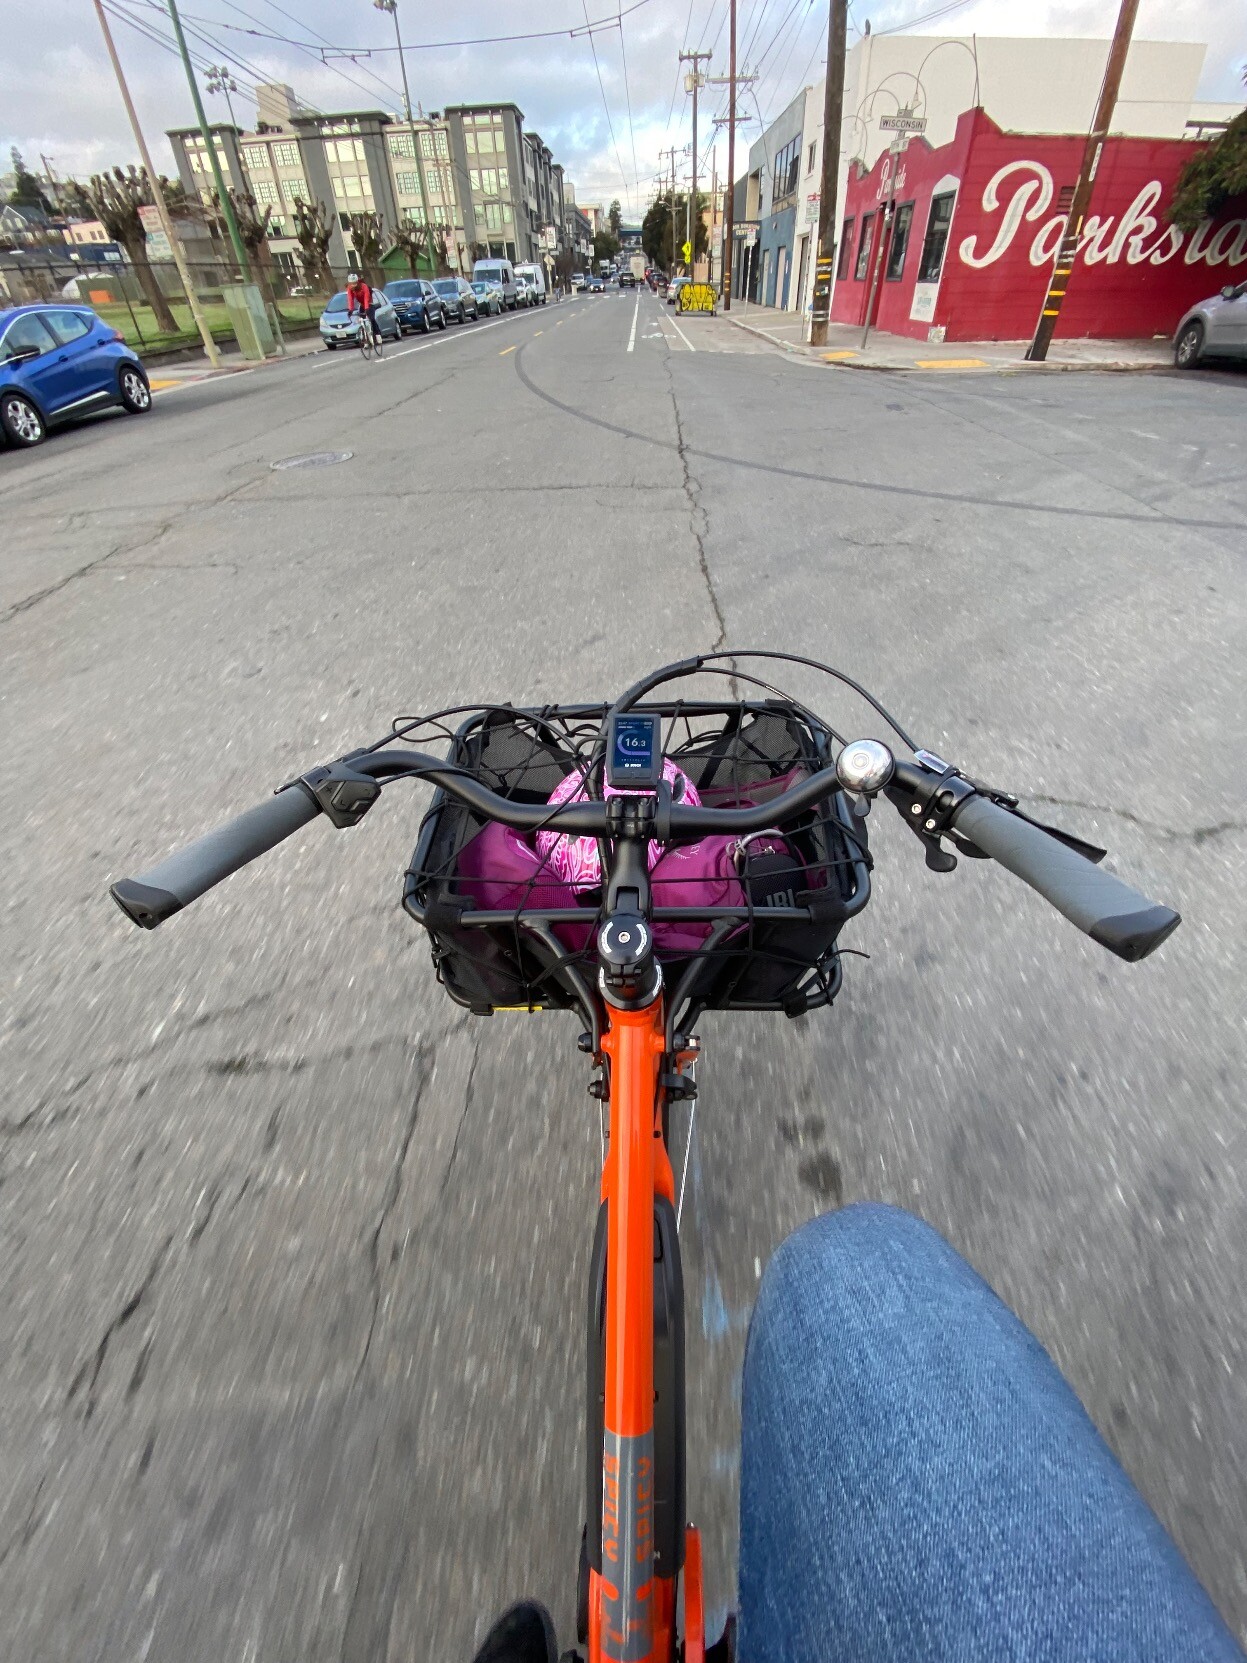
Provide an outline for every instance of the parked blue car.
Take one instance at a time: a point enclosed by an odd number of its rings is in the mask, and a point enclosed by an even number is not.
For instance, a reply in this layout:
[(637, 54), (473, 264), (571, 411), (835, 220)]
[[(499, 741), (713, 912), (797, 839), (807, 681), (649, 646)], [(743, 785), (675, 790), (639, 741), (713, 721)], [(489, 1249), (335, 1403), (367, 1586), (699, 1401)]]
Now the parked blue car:
[(116, 405), (135, 415), (151, 409), (152, 395), (145, 369), (117, 331), (84, 306), (69, 302), (17, 306), (0, 311), (0, 427), (8, 444), (25, 449), (42, 442), (51, 426)]
[(428, 334), (432, 328), (445, 329), (447, 321), (442, 301), (429, 281), (421, 279), (398, 279), (386, 284), (383, 293), (393, 307), (401, 331), (421, 331)]

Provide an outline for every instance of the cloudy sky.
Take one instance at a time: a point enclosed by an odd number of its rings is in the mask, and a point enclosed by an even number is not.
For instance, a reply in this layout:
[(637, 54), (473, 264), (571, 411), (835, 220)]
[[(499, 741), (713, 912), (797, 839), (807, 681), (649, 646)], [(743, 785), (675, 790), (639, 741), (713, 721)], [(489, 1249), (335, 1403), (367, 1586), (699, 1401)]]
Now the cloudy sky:
[[(726, 73), (727, 0), (550, 0), (538, 6), (518, 6), (511, 0), (476, 0), (472, 7), (423, 6), (400, 0), (412, 97), (426, 106), (493, 100), (516, 102), (563, 163), (582, 203), (618, 197), (635, 208), (649, 197), (663, 148), (689, 138), (689, 103), (678, 80), (676, 55), (681, 46), (713, 49), (712, 73)], [(401, 107), (401, 84), (390, 19), (366, 0), (179, 0), (199, 65), (229, 63), (240, 90), (232, 96), (239, 125), (251, 125), (255, 114), (249, 90), (258, 80), (286, 81), (306, 103), (324, 110)], [(22, 28), (8, 28), (0, 71), (0, 166), (7, 168), (9, 146), (16, 144), (31, 167), (45, 156), (60, 176), (137, 159), (90, 0), (41, 0), (22, 9)], [(875, 31), (913, 25), (914, 32), (1104, 36), (1111, 32), (1117, 0), (1033, 0), (1020, 27), (1018, 0), (852, 0), (850, 40), (868, 20)], [(760, 71), (755, 114), (769, 121), (804, 83), (820, 77), (825, 54), (826, 0), (739, 0), (741, 60)], [(181, 65), (167, 48), (168, 16), (162, 0), (106, 0), (131, 90), (158, 163), (173, 168), (162, 130), (193, 119)], [(1136, 37), (1206, 42), (1208, 49), (1200, 97), (1242, 100), (1247, 37), (1241, 6), (1232, 0), (1141, 0)], [(418, 43), (578, 27), (581, 35), (413, 49)], [(207, 99), (210, 119), (228, 119), (221, 95)], [(628, 14), (586, 38), (585, 20), (615, 19)]]

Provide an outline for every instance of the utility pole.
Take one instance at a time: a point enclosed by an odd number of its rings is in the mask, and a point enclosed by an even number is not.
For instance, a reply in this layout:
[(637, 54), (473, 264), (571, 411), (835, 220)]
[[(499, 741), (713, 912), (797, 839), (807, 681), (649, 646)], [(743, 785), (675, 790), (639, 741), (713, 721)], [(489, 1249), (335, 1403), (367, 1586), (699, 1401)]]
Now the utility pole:
[(726, 124), (728, 128), (728, 160), (725, 215), (723, 232), (722, 289), (724, 310), (730, 312), (734, 229), (735, 131), (740, 119), (737, 114), (737, 87), (755, 82), (757, 76), (738, 76), (736, 69), (736, 42), (737, 0), (730, 0), (729, 17), (729, 74), (725, 77), (704, 77), (706, 84), (727, 85), (729, 92), (729, 110)]
[(1064, 232), (1032, 342), (1025, 355), (1028, 361), (1043, 362), (1055, 330), (1073, 267), (1102, 151), (1112, 120), (1138, 8), (1138, 0), (1122, 0), (1096, 111), (1088, 136)]
[[(672, 259), (674, 264), (675, 246), (675, 166), (676, 148), (673, 146), (659, 152), (660, 163), (669, 156), (671, 165), (669, 204), (669, 213)], [(659, 178), (660, 188), (665, 192), (668, 188), (668, 180), (666, 167), (664, 164)]]
[(153, 165), (121, 67), (101, 0), (93, 0), (108, 52), (139, 153), (151, 187), (163, 230), (169, 242), (176, 268), (185, 291), (192, 316), (200, 335), (210, 365), (214, 370), (221, 367), (220, 355), (197, 298), (181, 246), (174, 229), (157, 173)]
[(829, 0), (828, 43), (823, 120), (823, 143), (817, 247), (810, 341), (815, 346), (826, 346), (836, 251), (838, 208), (837, 196), (843, 111), (848, 5), (848, 0)]
[(433, 232), (424, 166), (421, 154), (420, 141), (415, 128), (398, 15), (397, 0), (373, 0), (375, 9), (388, 12), (393, 16), (401, 71), (405, 112), (413, 142), (419, 190), (429, 244), (430, 261), (436, 274), (436, 261), (433, 254)]
[(737, 0), (730, 0), (729, 53), (729, 97), (727, 207), (725, 216), (722, 273), (723, 305), (725, 313), (730, 311), (732, 279), (732, 244), (734, 225), (735, 148), (737, 51)]
[(698, 68), (700, 61), (709, 61), (712, 55), (710, 51), (701, 52), (695, 49), (692, 53), (682, 51), (679, 55), (679, 62), (691, 62), (693, 67), (686, 79), (686, 90), (692, 91), (692, 181), (688, 204), (687, 224), (688, 228), (686, 240), (689, 246), (689, 266), (691, 277), (695, 265), (696, 249), (696, 222), (701, 216), (695, 214), (695, 204), (697, 196), (697, 173), (698, 91), (703, 81)]
[(225, 183), (215, 145), (209, 126), (177, 9), (176, 0), (166, 0), (167, 6), (190, 89), (197, 120), (207, 153), (219, 202), (242, 279), (247, 282), (250, 274), (248, 258), (241, 236), (230, 195)]

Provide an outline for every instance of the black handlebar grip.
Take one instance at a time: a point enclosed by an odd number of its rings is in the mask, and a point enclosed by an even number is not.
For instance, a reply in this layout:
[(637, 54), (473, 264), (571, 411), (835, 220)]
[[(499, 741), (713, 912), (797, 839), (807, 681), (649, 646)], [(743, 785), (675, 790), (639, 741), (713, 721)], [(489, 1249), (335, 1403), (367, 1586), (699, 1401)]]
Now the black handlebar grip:
[(120, 879), (109, 891), (129, 919), (143, 927), (151, 930), (226, 877), (273, 847), (315, 818), (322, 811), (309, 792), (296, 783), (172, 854), (136, 879)]
[(1017, 817), (985, 796), (970, 796), (952, 818), (956, 831), (1032, 887), (1091, 938), (1125, 960), (1136, 961), (1147, 956), (1168, 937), (1181, 921), (1179, 913), (1150, 901), (1120, 879), (1091, 862), (1028, 821)]

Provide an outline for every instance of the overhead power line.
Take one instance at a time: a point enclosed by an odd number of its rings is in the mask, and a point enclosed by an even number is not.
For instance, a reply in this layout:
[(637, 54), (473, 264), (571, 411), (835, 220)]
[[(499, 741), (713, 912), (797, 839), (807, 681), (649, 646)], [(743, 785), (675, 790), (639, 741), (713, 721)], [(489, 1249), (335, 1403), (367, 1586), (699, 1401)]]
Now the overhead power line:
[[(586, 12), (585, 25), (491, 36), (428, 41), (403, 41), (403, 51), (429, 51), (470, 46), (511, 43), (550, 38), (577, 39), (608, 32), (619, 26), (622, 20), (652, 1), (634, 0), (632, 4), (604, 17), (590, 20)], [(253, 35), (259, 38), (320, 51), (312, 42), (300, 41), (279, 33), (245, 28), (213, 19), (197, 18), (198, 22)], [(324, 44), (351, 57), (398, 53), (398, 46), (337, 46), (326, 40)]]

